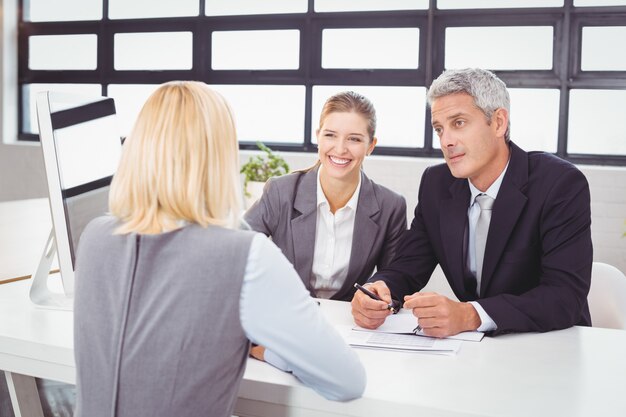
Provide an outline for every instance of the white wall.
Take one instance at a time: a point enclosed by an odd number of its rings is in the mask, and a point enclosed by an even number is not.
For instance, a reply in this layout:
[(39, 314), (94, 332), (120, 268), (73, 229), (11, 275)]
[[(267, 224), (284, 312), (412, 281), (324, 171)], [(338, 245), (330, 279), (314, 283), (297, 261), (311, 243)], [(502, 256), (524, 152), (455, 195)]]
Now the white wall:
[(0, 144), (0, 202), (14, 200), (47, 196), (47, 190), (45, 182), (45, 175), (41, 150), (39, 146)]

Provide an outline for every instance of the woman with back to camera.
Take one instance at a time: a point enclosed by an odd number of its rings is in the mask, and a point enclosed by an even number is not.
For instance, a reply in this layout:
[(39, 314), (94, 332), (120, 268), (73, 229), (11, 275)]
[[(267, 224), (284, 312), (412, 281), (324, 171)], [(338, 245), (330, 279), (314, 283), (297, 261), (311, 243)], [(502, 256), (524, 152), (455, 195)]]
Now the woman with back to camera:
[[(251, 228), (272, 237), (273, 241), (293, 264), (304, 284), (313, 296), (348, 301), (352, 299), (355, 283), (363, 284), (372, 274), (375, 268), (383, 268), (390, 263), (402, 234), (406, 229), (406, 203), (403, 197), (390, 190), (371, 181), (362, 170), (363, 161), (376, 147), (376, 116), (374, 107), (368, 99), (358, 93), (347, 91), (331, 96), (324, 105), (316, 133), (318, 145), (318, 162), (311, 168), (269, 180), (260, 199), (246, 212), (245, 219)], [(282, 369), (286, 366), (281, 359), (259, 347), (252, 350), (256, 358), (265, 360)]]
[(169, 82), (149, 97), (124, 145), (122, 157), (110, 189), (110, 215), (91, 221), (81, 238), (77, 256), (75, 300), (75, 352), (77, 371), (77, 417), (144, 416), (231, 416), (249, 349), (249, 340), (269, 347), (286, 360), (295, 376), (327, 398), (344, 401), (362, 395), (366, 375), (357, 357), (325, 320), (287, 260), (263, 234), (238, 230), (241, 198), (237, 139), (230, 109), (222, 97), (200, 82)]

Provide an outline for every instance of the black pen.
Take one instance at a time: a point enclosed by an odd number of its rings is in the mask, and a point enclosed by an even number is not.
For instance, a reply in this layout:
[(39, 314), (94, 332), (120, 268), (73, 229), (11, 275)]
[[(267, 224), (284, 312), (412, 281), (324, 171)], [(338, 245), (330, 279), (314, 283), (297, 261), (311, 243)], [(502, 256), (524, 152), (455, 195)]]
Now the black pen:
[[(380, 301), (384, 301), (376, 294), (368, 290), (359, 284), (355, 282), (354, 287), (357, 289), (361, 291), (372, 299)], [(395, 314), (398, 312), (397, 311), (391, 302), (389, 305), (388, 303), (387, 309), (393, 311), (391, 312)]]

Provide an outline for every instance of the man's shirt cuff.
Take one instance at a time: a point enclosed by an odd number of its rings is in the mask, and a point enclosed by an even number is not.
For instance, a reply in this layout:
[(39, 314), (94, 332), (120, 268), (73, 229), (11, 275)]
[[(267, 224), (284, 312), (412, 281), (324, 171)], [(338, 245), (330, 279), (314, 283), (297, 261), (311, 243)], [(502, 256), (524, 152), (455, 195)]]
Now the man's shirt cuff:
[(482, 332), (486, 332), (496, 330), (497, 326), (493, 319), (489, 316), (478, 302), (473, 301), (469, 303), (474, 307), (478, 314), (481, 321), (481, 325), (475, 330)]

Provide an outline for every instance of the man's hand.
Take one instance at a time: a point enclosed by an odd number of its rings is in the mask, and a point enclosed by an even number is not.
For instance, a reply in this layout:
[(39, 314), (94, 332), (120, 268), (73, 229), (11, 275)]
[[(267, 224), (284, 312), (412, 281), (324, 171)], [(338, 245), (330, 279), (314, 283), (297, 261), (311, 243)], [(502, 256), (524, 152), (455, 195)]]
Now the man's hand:
[(377, 281), (371, 284), (367, 284), (367, 289), (379, 296), (383, 301), (374, 300), (361, 291), (357, 290), (351, 302), (352, 308), (352, 313), (355, 323), (363, 328), (374, 329), (383, 324), (387, 316), (393, 313), (387, 308), (391, 301), (391, 295), (389, 290), (383, 281)]
[(470, 303), (457, 302), (437, 293), (418, 293), (404, 297), (404, 308), (412, 309), (413, 315), (418, 318), (418, 322), (425, 335), (435, 337), (441, 338), (454, 335), (464, 331), (472, 331), (477, 329), (482, 324), (478, 314)]

